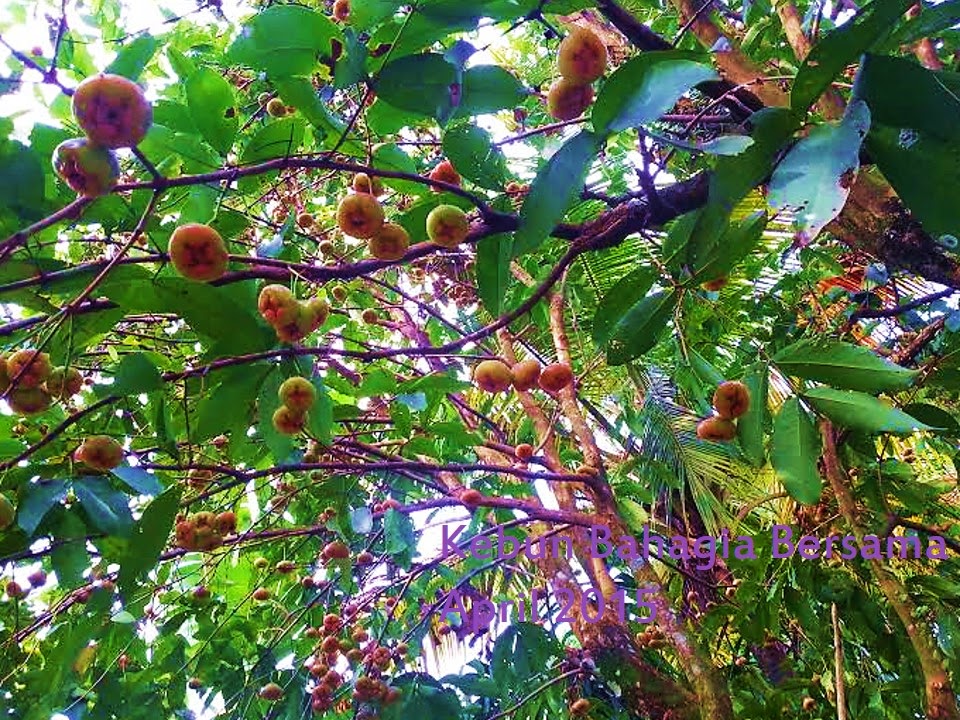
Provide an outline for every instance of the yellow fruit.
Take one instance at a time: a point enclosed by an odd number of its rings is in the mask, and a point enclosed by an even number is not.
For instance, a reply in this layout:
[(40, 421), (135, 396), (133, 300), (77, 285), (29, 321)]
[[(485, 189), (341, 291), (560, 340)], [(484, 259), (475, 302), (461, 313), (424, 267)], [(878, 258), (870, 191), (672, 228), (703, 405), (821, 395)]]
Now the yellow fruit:
[(304, 229), (309, 229), (314, 225), (315, 221), (314, 217), (311, 213), (303, 212), (297, 215), (296, 221), (298, 226)]
[(274, 413), (272, 417), (272, 422), (274, 427), (279, 433), (289, 435), (296, 435), (303, 431), (306, 423), (306, 415), (291, 409), (285, 406), (280, 406)]
[(511, 370), (513, 384), (516, 390), (521, 391), (526, 391), (536, 386), (541, 373), (540, 363), (535, 360), (530, 359), (515, 364)]
[(100, 435), (88, 437), (74, 452), (74, 460), (84, 464), (90, 468), (99, 471), (108, 471), (120, 465), (123, 458), (123, 448), (116, 440), (108, 436)]
[(484, 360), (477, 365), (474, 372), (474, 382), (481, 389), (487, 392), (494, 393), (507, 391), (512, 385), (512, 377), (510, 369), (502, 362), (498, 360)]
[[(443, 160), (431, 171), (428, 177), (432, 180), (438, 181), (457, 186), (461, 186), (461, 177), (459, 174), (448, 160)], [(436, 192), (442, 192), (445, 190), (439, 187), (431, 187)]]
[(377, 197), (383, 194), (384, 188), (380, 177), (371, 177), (365, 173), (358, 173), (353, 177), (352, 186), (355, 192), (370, 194)]
[(0, 493), (0, 531), (8, 529), (13, 523), (15, 517), (16, 511), (15, 507), (5, 494)]
[(569, 366), (564, 363), (555, 363), (545, 367), (542, 371), (538, 380), (539, 386), (544, 390), (551, 393), (555, 393), (571, 384), (573, 380), (573, 373)]
[(54, 151), (52, 161), (55, 172), (72, 190), (85, 197), (96, 197), (106, 193), (116, 186), (120, 173), (118, 161), (113, 151), (93, 144), (85, 138), (77, 138), (62, 142)]
[(385, 217), (383, 209), (379, 202), (371, 195), (362, 193), (354, 193), (343, 198), (338, 206), (337, 215), (338, 226), (347, 235), (361, 239), (368, 239), (374, 236), (383, 226)]
[(329, 304), (325, 299), (319, 298), (311, 298), (306, 305), (306, 309), (310, 322), (312, 332), (320, 328), (329, 316), (330, 310)]
[(190, 223), (178, 227), (171, 235), (168, 247), (168, 253), (175, 268), (182, 276), (195, 281), (208, 282), (218, 279), (225, 273), (228, 261), (228, 253), (223, 240), (219, 233), (208, 225)]
[(29, 389), (38, 388), (49, 376), (52, 370), (49, 354), (35, 350), (20, 350), (8, 357), (6, 363), (6, 369), (10, 382), (14, 383), (18, 389)]
[(385, 223), (373, 238), (369, 240), (368, 247), (370, 254), (375, 258), (386, 261), (395, 261), (403, 257), (410, 245), (410, 239), (408, 234), (402, 226), (392, 223)]
[(560, 78), (550, 87), (547, 97), (547, 110), (552, 117), (560, 121), (568, 121), (580, 117), (593, 101), (594, 95), (593, 88), (589, 85), (579, 85), (565, 78)]
[(269, 115), (273, 117), (282, 117), (287, 114), (287, 110), (286, 106), (280, 98), (273, 98), (266, 104), (266, 110)]
[(281, 341), (289, 343), (300, 341), (316, 329), (315, 323), (316, 319), (313, 313), (305, 303), (297, 302), (296, 309), (296, 315), (293, 321), (285, 324), (281, 325), (275, 327), (278, 337)]
[(306, 378), (297, 376), (286, 379), (279, 388), (279, 398), (282, 404), (292, 411), (304, 413), (312, 407), (316, 399), (316, 391), (312, 383)]
[(740, 417), (748, 411), (750, 404), (750, 394), (747, 386), (738, 381), (725, 381), (718, 386), (713, 397), (713, 405), (720, 417), (730, 420)]
[(737, 431), (736, 426), (731, 420), (720, 417), (710, 417), (699, 422), (697, 426), (697, 435), (699, 439), (710, 441), (729, 441), (736, 437)]
[(53, 369), (44, 384), (44, 388), (48, 394), (56, 398), (62, 399), (66, 399), (77, 394), (82, 390), (83, 384), (83, 379), (79, 371), (75, 368), (68, 368), (60, 366)]
[(427, 234), (431, 241), (445, 248), (455, 248), (466, 239), (469, 233), (469, 222), (466, 215), (460, 208), (450, 205), (439, 205), (429, 213), (426, 222)]
[(110, 74), (100, 74), (84, 80), (76, 89), (72, 99), (72, 107), (74, 115), (90, 141), (102, 147), (109, 148), (134, 147), (144, 138), (152, 123), (152, 108), (145, 98), (143, 90), (134, 82), (122, 76)]
[(295, 321), (298, 313), (298, 303), (292, 292), (285, 286), (277, 284), (271, 284), (262, 289), (258, 298), (258, 310), (263, 318), (274, 327), (285, 325)]
[(580, 27), (574, 27), (561, 43), (558, 52), (558, 70), (563, 77), (571, 81), (582, 85), (592, 83), (603, 75), (607, 66), (607, 49), (601, 39), (591, 30)]

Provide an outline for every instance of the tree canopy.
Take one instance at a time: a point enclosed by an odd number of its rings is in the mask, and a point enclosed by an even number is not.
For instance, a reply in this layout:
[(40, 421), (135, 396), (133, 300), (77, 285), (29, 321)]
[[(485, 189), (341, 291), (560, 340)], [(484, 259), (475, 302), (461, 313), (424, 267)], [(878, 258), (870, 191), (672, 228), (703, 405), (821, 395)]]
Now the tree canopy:
[(960, 2), (773, 0), (388, 0), (220, 1), (43, 0), (0, 8), (0, 488), (0, 717), (17, 719), (174, 717), (531, 720), (559, 717), (648, 720), (820, 718), (959, 720), (960, 505), (957, 484), (960, 431), (960, 214), (955, 197), (960, 179)]

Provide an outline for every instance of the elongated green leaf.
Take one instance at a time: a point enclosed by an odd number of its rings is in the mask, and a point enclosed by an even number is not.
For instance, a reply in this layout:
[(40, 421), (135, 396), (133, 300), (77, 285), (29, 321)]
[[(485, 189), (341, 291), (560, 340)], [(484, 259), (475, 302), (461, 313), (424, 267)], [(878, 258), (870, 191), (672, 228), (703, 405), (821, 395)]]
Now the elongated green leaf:
[(152, 474), (141, 468), (123, 465), (111, 470), (112, 474), (137, 493), (143, 495), (157, 495), (161, 493), (163, 488), (156, 475)]
[(818, 338), (809, 340), (802, 340), (783, 349), (773, 357), (773, 361), (782, 372), (788, 375), (821, 382), (837, 387), (868, 392), (878, 392), (902, 389), (912, 384), (919, 373), (894, 364), (863, 347), (827, 338)]
[(908, 434), (918, 430), (931, 429), (927, 425), (898, 409), (875, 397), (860, 392), (840, 390), (823, 387), (818, 387), (805, 392), (804, 397), (816, 410), (838, 425), (842, 427), (873, 433), (887, 432), (897, 434)]
[(510, 264), (513, 248), (513, 240), (511, 235), (502, 234), (481, 239), (477, 245), (475, 266), (478, 294), (486, 309), (494, 316), (498, 316), (503, 312), (505, 296), (511, 279)]
[(697, 257), (697, 264), (691, 267), (694, 273), (694, 282), (701, 283), (729, 275), (739, 262), (749, 255), (758, 246), (768, 219), (766, 213), (758, 211), (743, 219), (731, 222), (716, 244), (712, 245), (702, 257)]
[(443, 151), (445, 156), (463, 177), (487, 189), (502, 190), (507, 180), (508, 174), (505, 156), (494, 144), (488, 132), (472, 124), (459, 124), (448, 129), (443, 135)]
[(563, 216), (575, 198), (579, 195), (590, 166), (600, 147), (599, 139), (594, 134), (584, 131), (569, 139), (540, 169), (522, 206), (520, 226), (515, 235), (513, 255), (518, 256), (536, 249), (550, 233)]
[(72, 486), (77, 498), (87, 514), (91, 523), (100, 530), (109, 535), (128, 537), (133, 525), (133, 520), (129, 505), (129, 496), (114, 489), (105, 478), (93, 477), (84, 477), (73, 481)]
[(457, 81), (457, 69), (441, 55), (433, 52), (416, 55), (409, 55), (392, 60), (380, 71), (375, 84), (377, 96), (389, 104), (406, 111), (443, 120), (447, 119), (455, 108), (459, 93), (455, 88)]
[(593, 128), (600, 134), (624, 130), (654, 121), (673, 107), (678, 99), (691, 88), (699, 83), (718, 78), (715, 72), (709, 65), (702, 63), (702, 57), (683, 51), (656, 51), (646, 52), (622, 65), (606, 80), (592, 111)]
[(332, 439), (333, 423), (333, 403), (320, 376), (314, 376), (312, 381), (316, 391), (316, 400), (308, 415), (308, 428), (321, 444), (329, 445)]
[(631, 308), (643, 301), (657, 278), (657, 271), (653, 267), (641, 266), (632, 271), (615, 284), (599, 302), (593, 323), (592, 336), (598, 346), (604, 346), (618, 329)]
[(124, 357), (118, 365), (115, 372), (113, 384), (96, 386), (95, 391), (99, 396), (114, 395), (120, 396), (133, 395), (149, 392), (163, 387), (163, 382), (159, 371), (153, 362), (143, 353), (134, 353)]
[(656, 345), (671, 319), (679, 298), (677, 292), (672, 289), (658, 292), (645, 298), (630, 309), (624, 316), (612, 334), (606, 349), (607, 361), (609, 365), (619, 365), (641, 356)]
[(506, 108), (511, 108), (521, 103), (527, 94), (522, 83), (511, 73), (498, 65), (477, 65), (466, 70), (463, 75), (462, 101), (455, 114), (458, 117), (493, 113)]
[(803, 244), (813, 241), (824, 226), (836, 217), (843, 208), (859, 167), (860, 148), (870, 126), (870, 110), (864, 102), (850, 104), (842, 122), (838, 125), (827, 124), (814, 128), (808, 136), (799, 140), (775, 170), (769, 184), (768, 201), (772, 208), (779, 209), (789, 208), (796, 211), (794, 223)]
[(156, 38), (148, 34), (144, 34), (137, 37), (122, 47), (118, 52), (116, 57), (103, 72), (121, 75), (135, 81), (139, 78), (145, 67), (155, 54), (158, 46)]
[(186, 80), (185, 88), (188, 105), (194, 123), (206, 141), (224, 156), (230, 149), (238, 127), (233, 88), (222, 75), (209, 68), (200, 68)]
[(810, 52), (796, 76), (791, 93), (791, 107), (800, 112), (804, 112), (814, 103), (841, 71), (854, 62), (869, 48), (890, 33), (905, 10), (911, 5), (911, 0), (887, 0), (870, 3), (857, 21), (845, 24), (826, 35)]
[(66, 480), (45, 480), (30, 484), (18, 506), (16, 519), (19, 526), (28, 536), (33, 534), (49, 510), (66, 498), (67, 488)]
[(262, 70), (277, 78), (311, 74), (317, 66), (319, 55), (331, 53), (331, 40), (340, 37), (339, 28), (324, 14), (298, 5), (284, 4), (270, 7), (257, 13), (243, 28), (237, 38), (229, 48), (227, 56), (231, 61)]
[(168, 491), (158, 496), (147, 506), (139, 520), (135, 524), (125, 556), (121, 562), (118, 583), (122, 592), (126, 593), (133, 588), (136, 581), (154, 567), (160, 554), (165, 546), (179, 508), (181, 489), (175, 485)]
[(214, 376), (214, 381), (219, 380), (219, 384), (211, 391), (207, 390), (199, 404), (196, 413), (196, 420), (192, 427), (194, 441), (202, 441), (227, 431), (245, 433), (252, 422), (259, 388), (271, 368), (255, 367), (229, 368)]
[(241, 164), (249, 164), (265, 160), (289, 156), (298, 153), (304, 138), (305, 124), (301, 118), (288, 117), (278, 119), (269, 123), (257, 132), (247, 145), (241, 158)]
[(775, 419), (771, 444), (771, 462), (779, 480), (791, 497), (804, 504), (813, 504), (818, 501), (822, 490), (822, 482), (817, 466), (820, 453), (820, 439), (813, 421), (800, 406), (799, 400), (795, 397), (791, 397), (784, 403)]
[(763, 465), (765, 455), (764, 442), (764, 432), (767, 426), (769, 414), (768, 406), (769, 368), (766, 363), (759, 363), (747, 368), (741, 380), (749, 390), (751, 399), (748, 411), (737, 420), (738, 437), (743, 453), (754, 467), (759, 467)]

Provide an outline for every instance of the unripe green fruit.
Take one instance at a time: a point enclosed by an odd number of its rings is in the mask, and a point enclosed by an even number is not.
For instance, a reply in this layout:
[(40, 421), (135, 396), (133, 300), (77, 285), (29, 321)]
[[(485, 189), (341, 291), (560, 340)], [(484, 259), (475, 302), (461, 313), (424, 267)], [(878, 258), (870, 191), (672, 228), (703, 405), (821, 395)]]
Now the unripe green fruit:
[(54, 151), (52, 161), (55, 172), (72, 190), (85, 197), (96, 197), (106, 193), (116, 186), (120, 173), (118, 161), (113, 151), (93, 144), (85, 138), (77, 138), (62, 142)]
[(291, 410), (301, 413), (308, 411), (313, 405), (316, 399), (316, 391), (312, 383), (304, 377), (295, 376), (284, 381), (279, 388), (279, 398), (282, 404)]
[(460, 208), (450, 205), (439, 205), (429, 213), (426, 222), (427, 234), (431, 241), (445, 248), (455, 248), (466, 239), (469, 232), (469, 222), (466, 215)]

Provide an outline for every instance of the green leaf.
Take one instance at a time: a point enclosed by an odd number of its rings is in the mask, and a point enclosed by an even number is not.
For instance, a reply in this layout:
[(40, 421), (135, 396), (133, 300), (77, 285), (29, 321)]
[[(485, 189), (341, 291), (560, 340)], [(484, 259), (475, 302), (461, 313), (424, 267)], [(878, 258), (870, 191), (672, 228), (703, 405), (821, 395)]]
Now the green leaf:
[(284, 379), (283, 375), (278, 369), (274, 369), (266, 377), (259, 390), (257, 406), (258, 412), (258, 430), (271, 454), (275, 464), (287, 463), (295, 446), (293, 438), (278, 432), (273, 426), (272, 417), (280, 405), (278, 390)]
[(620, 327), (625, 317), (633, 307), (644, 300), (659, 275), (654, 268), (647, 266), (640, 266), (619, 280), (600, 300), (594, 318), (591, 337), (598, 346), (603, 347)]
[(802, 410), (798, 398), (792, 396), (784, 403), (775, 419), (771, 444), (771, 462), (777, 477), (791, 497), (801, 503), (810, 505), (818, 502), (822, 489), (822, 482), (817, 465), (820, 454), (820, 439), (815, 425), (807, 413)]
[(145, 353), (133, 353), (124, 357), (116, 367), (113, 384), (95, 385), (95, 393), (102, 397), (110, 395), (118, 396), (135, 395), (152, 391), (163, 387), (163, 382), (160, 372)]
[(320, 376), (313, 376), (312, 382), (316, 390), (316, 400), (314, 405), (308, 413), (308, 429), (322, 445), (328, 445), (332, 442), (333, 420), (333, 403)]
[(923, 38), (931, 38), (950, 28), (955, 27), (960, 16), (960, 0), (946, 0), (935, 5), (924, 5), (922, 11), (911, 20), (897, 28), (894, 33), (884, 45), (884, 49), (893, 51), (901, 46), (910, 45)]
[(494, 113), (502, 109), (515, 107), (525, 100), (527, 92), (522, 83), (511, 73), (498, 65), (477, 65), (466, 70), (463, 75), (462, 86), (462, 100), (455, 113), (457, 117)]
[[(371, 161), (373, 167), (378, 169), (406, 173), (412, 175), (418, 174), (415, 161), (400, 147), (394, 143), (385, 143), (375, 147)], [(428, 191), (424, 184), (402, 179), (384, 178), (383, 181), (385, 185), (405, 194), (421, 195)], [(414, 238), (423, 235), (424, 230), (422, 225), (415, 234), (410, 235)]]
[(145, 509), (141, 517), (135, 526), (125, 555), (120, 564), (118, 584), (122, 592), (126, 595), (133, 589), (137, 580), (143, 576), (154, 567), (169, 538), (180, 504), (181, 490), (179, 486), (173, 486), (170, 490), (156, 497)]
[(56, 539), (63, 542), (57, 543), (51, 552), (51, 565), (57, 576), (57, 581), (62, 588), (70, 588), (81, 584), (84, 570), (89, 566), (89, 559), (85, 539), (88, 533), (88, 529), (75, 511), (69, 510), (64, 512), (60, 521), (57, 525), (54, 535)]
[(909, 434), (918, 430), (927, 430), (931, 428), (913, 417), (873, 396), (858, 392), (839, 390), (823, 387), (817, 387), (804, 392), (804, 399), (820, 413), (841, 427), (873, 433), (886, 432), (896, 434)]
[(286, 157), (296, 154), (300, 150), (304, 138), (305, 126), (302, 118), (292, 117), (287, 117), (274, 120), (259, 130), (249, 142), (243, 152), (240, 164), (244, 165), (271, 159)]
[(901, 16), (911, 4), (911, 0), (878, 0), (868, 5), (855, 22), (849, 22), (832, 31), (813, 47), (797, 74), (791, 92), (791, 105), (794, 110), (804, 113), (820, 96), (846, 67), (857, 60), (865, 51), (890, 32), (896, 25)]
[(728, 276), (738, 264), (756, 248), (760, 241), (767, 224), (768, 218), (765, 212), (757, 211), (740, 220), (731, 222), (715, 244), (708, 248), (702, 257), (697, 257), (697, 264), (690, 267), (694, 272), (694, 282), (701, 283)]
[(590, 132), (583, 131), (571, 138), (540, 168), (522, 207), (520, 225), (514, 238), (514, 257), (522, 255), (534, 250), (547, 238), (582, 189), (587, 173), (601, 146), (599, 138)]
[(903, 407), (904, 412), (933, 428), (940, 428), (943, 433), (952, 437), (960, 436), (960, 425), (954, 415), (940, 407), (935, 406), (928, 403), (911, 403)]
[[(314, 129), (314, 133), (317, 139), (338, 138), (346, 127), (345, 123), (333, 115), (319, 97), (316, 90), (308, 78), (293, 77), (274, 81), (275, 86), (283, 103), (294, 107), (304, 116)], [(358, 156), (365, 154), (366, 149), (354, 140), (347, 140), (341, 146), (341, 151), (348, 155)]]
[(22, 216), (32, 217), (42, 210), (45, 189), (44, 165), (35, 153), (18, 141), (8, 141), (0, 143), (0, 195), (3, 199), (3, 205)]
[(384, 515), (384, 535), (385, 551), (401, 566), (408, 567), (416, 547), (416, 536), (412, 521), (408, 516), (393, 509), (389, 509)]
[(784, 374), (821, 382), (837, 387), (868, 392), (892, 391), (906, 388), (911, 385), (919, 373), (899, 366), (863, 347), (828, 338), (815, 338), (800, 341), (783, 349), (773, 357), (773, 361)]
[(453, 88), (457, 82), (457, 69), (441, 55), (433, 52), (415, 55), (409, 55), (392, 60), (382, 68), (375, 82), (375, 90), (378, 97), (397, 108), (423, 116), (433, 117), (442, 122), (449, 118), (454, 108)]
[(384, 707), (381, 717), (385, 720), (407, 720), (411, 718), (460, 718), (463, 712), (460, 701), (456, 693), (449, 689), (442, 688), (437, 680), (427, 675), (418, 673), (409, 673), (393, 678), (390, 685), (402, 690), (402, 698), (397, 702)]
[(238, 126), (233, 88), (221, 74), (209, 68), (204, 67), (192, 74), (185, 83), (185, 89), (188, 106), (194, 123), (206, 141), (224, 156), (231, 149)]
[(472, 124), (460, 124), (445, 130), (443, 137), (443, 153), (463, 177), (487, 189), (502, 191), (508, 177), (505, 155), (493, 144), (490, 133)]
[(230, 430), (244, 435), (252, 420), (258, 391), (270, 368), (248, 366), (240, 368), (227, 368), (210, 377), (220, 381), (213, 391), (205, 390), (196, 412), (196, 421), (192, 425), (192, 440), (197, 443)]
[(507, 234), (498, 234), (481, 239), (477, 244), (475, 266), (478, 294), (484, 306), (491, 315), (498, 316), (503, 312), (506, 294), (511, 282), (510, 264), (513, 253), (513, 237)]
[(624, 315), (611, 336), (606, 348), (607, 363), (611, 365), (620, 365), (641, 356), (656, 345), (672, 317), (679, 298), (675, 290), (671, 289), (657, 292), (648, 296), (635, 305)]
[(156, 52), (158, 45), (156, 38), (148, 34), (142, 34), (122, 47), (118, 52), (115, 58), (107, 67), (104, 72), (123, 76), (129, 79), (136, 81)]
[(28, 536), (32, 535), (50, 510), (65, 499), (67, 492), (67, 483), (63, 480), (42, 480), (35, 483), (31, 483), (18, 504), (17, 511), (17, 524)]
[(335, 65), (334, 86), (339, 89), (345, 88), (363, 81), (366, 77), (366, 62), (368, 55), (368, 49), (366, 44), (358, 41), (357, 34), (353, 28), (345, 28), (344, 33), (344, 48)]
[(163, 491), (163, 487), (156, 475), (148, 472), (141, 468), (123, 465), (113, 469), (112, 474), (137, 493), (143, 495), (158, 495)]
[(709, 154), (727, 156), (734, 156), (739, 155), (752, 146), (754, 142), (751, 137), (744, 135), (723, 135), (701, 143), (699, 143), (695, 146), (700, 150)]
[(316, 69), (319, 55), (329, 55), (331, 51), (331, 40), (340, 37), (339, 29), (325, 14), (292, 4), (283, 4), (270, 7), (257, 13), (242, 29), (239, 35), (227, 51), (228, 60), (265, 71), (273, 77), (281, 78), (299, 75), (308, 75)]
[(748, 411), (737, 420), (738, 437), (741, 448), (745, 456), (754, 467), (759, 467), (763, 465), (765, 455), (764, 440), (764, 433), (769, 418), (768, 401), (769, 379), (769, 367), (764, 363), (758, 363), (746, 369), (741, 381), (745, 384), (750, 393), (751, 401)]
[(599, 134), (620, 131), (654, 121), (671, 109), (688, 90), (701, 82), (718, 79), (715, 71), (708, 65), (702, 63), (702, 57), (685, 51), (655, 51), (644, 53), (620, 66), (605, 82), (592, 111), (593, 128)]
[(85, 477), (74, 480), (72, 487), (81, 505), (85, 510), (90, 521), (95, 527), (109, 535), (128, 537), (133, 525), (133, 520), (129, 505), (129, 497), (111, 487), (105, 478), (97, 477)]
[(491, 668), (494, 679), (506, 691), (531, 678), (540, 674), (552, 659), (558, 657), (560, 650), (557, 640), (539, 625), (527, 622), (519, 622), (508, 627), (495, 643), (491, 659)]
[(790, 209), (795, 211), (794, 222), (803, 245), (813, 241), (819, 234), (822, 228), (839, 214), (844, 206), (859, 167), (859, 151), (870, 125), (870, 111), (864, 102), (855, 102), (848, 106), (844, 119), (838, 125), (826, 124), (817, 126), (804, 138), (800, 139), (776, 168), (768, 186), (768, 203), (775, 209)]

